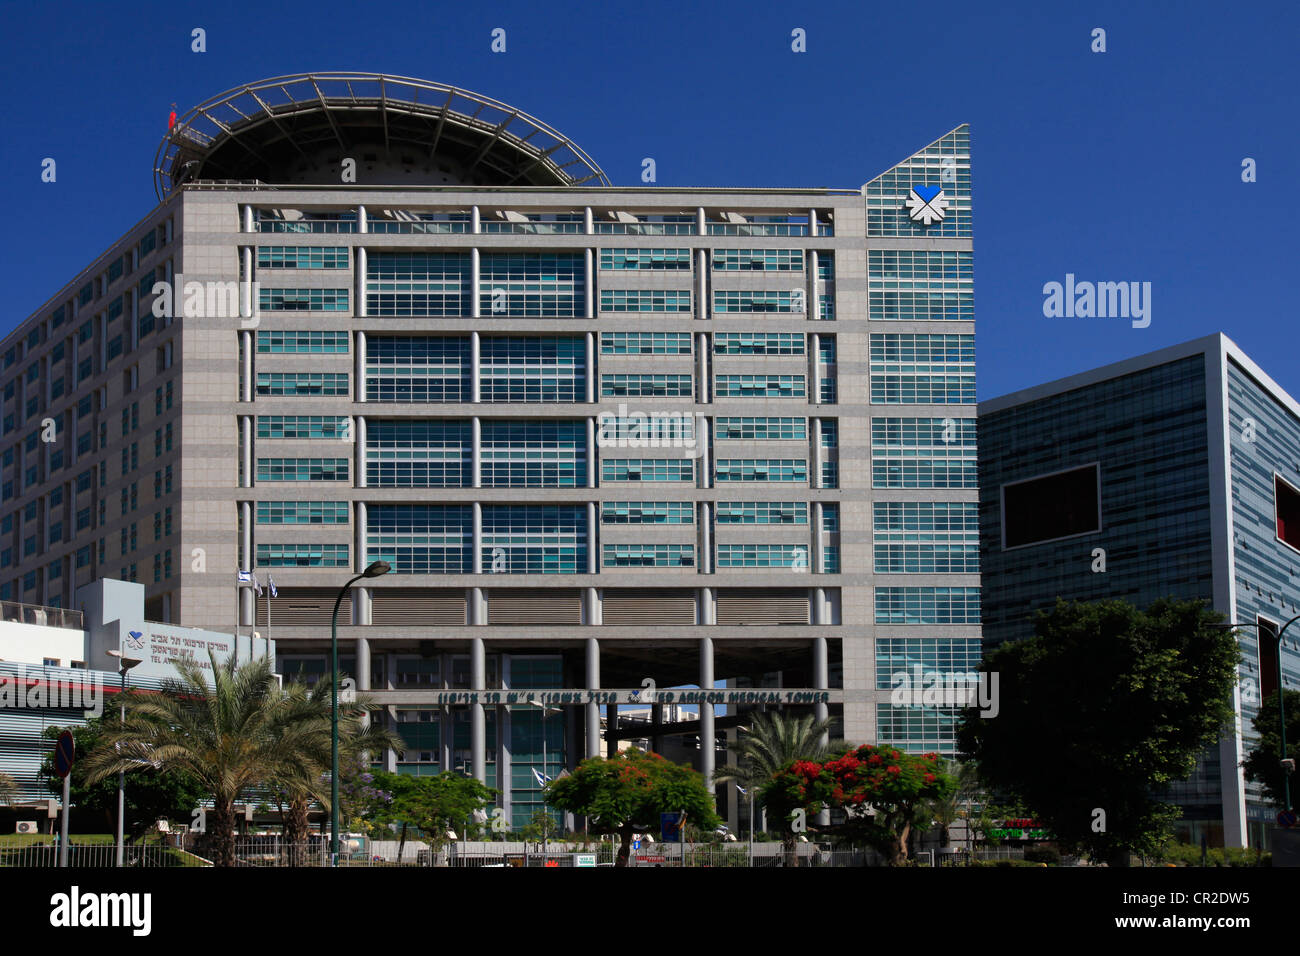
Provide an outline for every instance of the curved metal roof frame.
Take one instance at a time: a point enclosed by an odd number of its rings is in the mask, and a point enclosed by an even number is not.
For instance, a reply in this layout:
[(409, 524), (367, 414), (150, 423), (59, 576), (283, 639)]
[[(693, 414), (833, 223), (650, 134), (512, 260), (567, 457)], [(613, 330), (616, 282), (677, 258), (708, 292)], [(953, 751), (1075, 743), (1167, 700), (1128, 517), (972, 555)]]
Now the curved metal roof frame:
[[(233, 88), (198, 105), (182, 115), (157, 148), (154, 166), (155, 189), (160, 202), (171, 193), (181, 168), (195, 160), (202, 166), (220, 148), (239, 147), (252, 161), (263, 159), (259, 150), (271, 143), (286, 144), (301, 156), (329, 141), (347, 149), (349, 145), (334, 112), (363, 112), (375, 114), (386, 147), (392, 138), (410, 144), (415, 133), (429, 138), (420, 142), (433, 157), (442, 138), (460, 137), (462, 149), (477, 146), (468, 167), (494, 169), (503, 179), (502, 184), (576, 186), (596, 180), (598, 185), (612, 185), (602, 170), (582, 149), (552, 127), (508, 104), (451, 86), (413, 78), (371, 73), (331, 72), (280, 76)], [(293, 122), (315, 113), (321, 113), (329, 125), (305, 131)], [(215, 171), (204, 170), (203, 178), (225, 178)], [(306, 132), (321, 134), (307, 140)]]

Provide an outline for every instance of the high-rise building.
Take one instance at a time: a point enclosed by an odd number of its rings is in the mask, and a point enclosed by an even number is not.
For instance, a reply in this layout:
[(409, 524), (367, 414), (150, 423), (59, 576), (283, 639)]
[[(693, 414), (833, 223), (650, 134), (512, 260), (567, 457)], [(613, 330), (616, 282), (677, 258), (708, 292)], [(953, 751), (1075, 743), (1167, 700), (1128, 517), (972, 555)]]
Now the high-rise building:
[[(379, 700), (409, 746), (389, 763), (410, 774), (462, 768), (498, 787), (516, 824), (540, 807), (535, 769), (550, 774), (604, 748), (596, 689), (694, 686), (827, 691), (798, 698), (852, 740), (952, 752), (952, 709), (890, 706), (891, 673), (915, 664), (970, 671), (979, 660), (979, 629), (969, 128), (962, 125), (858, 189), (685, 189), (611, 185), (596, 162), (556, 130), (511, 106), (440, 84), (371, 73), (280, 77), (230, 90), (181, 115), (161, 143), (154, 172), (159, 205), (0, 343), (4, 385), (0, 599), (67, 607), (78, 585), (106, 576), (144, 583), (149, 618), (217, 629), (273, 632), (284, 673), (324, 671), (335, 595), (347, 579), (380, 559), (393, 571), (352, 588), (341, 604), (342, 667)], [(628, 728), (625, 737), (698, 734), (701, 770), (714, 767), (713, 739), (740, 717), (733, 699), (722, 716), (706, 700), (687, 722)], [(520, 689), (581, 690), (554, 713), (500, 696)], [(279, 597), (259, 600), (235, 586), (237, 569), (275, 578)]]
[(1192, 777), (1169, 788), (1167, 798), (1184, 810), (1177, 832), (1194, 845), (1205, 835), (1212, 845), (1263, 845), (1277, 808), (1264, 803), (1257, 784), (1245, 782), (1240, 764), (1257, 738), (1251, 723), (1261, 701), (1300, 681), (1300, 651), (1295, 630), (1284, 633), (1279, 677), (1277, 629), (1300, 612), (1300, 406), (1226, 336), (1216, 334), (994, 399), (979, 404), (981, 521), (984, 637), (989, 646), (1033, 635), (1033, 614), (1061, 597), (1071, 600), (1123, 599), (1143, 608), (1158, 598), (1205, 599), (1229, 621), (1246, 625), (1239, 633), (1244, 654), (1235, 700), (1237, 727), (1201, 758)]

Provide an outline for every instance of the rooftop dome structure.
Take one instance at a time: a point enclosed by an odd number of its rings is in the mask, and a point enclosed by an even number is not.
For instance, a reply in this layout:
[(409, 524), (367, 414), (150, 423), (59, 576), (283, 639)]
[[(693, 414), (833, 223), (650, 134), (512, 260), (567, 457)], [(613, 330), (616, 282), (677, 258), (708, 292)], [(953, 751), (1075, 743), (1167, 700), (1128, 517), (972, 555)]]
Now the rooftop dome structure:
[(258, 181), (270, 184), (340, 184), (343, 159), (355, 159), (357, 185), (577, 186), (582, 184), (611, 185), (603, 171), (581, 148), (550, 126), (512, 106), (472, 92), (429, 81), (383, 74), (330, 72), (274, 77), (228, 90), (181, 114), (160, 144), (155, 161), (155, 188), (160, 201), (184, 183), (200, 180)]

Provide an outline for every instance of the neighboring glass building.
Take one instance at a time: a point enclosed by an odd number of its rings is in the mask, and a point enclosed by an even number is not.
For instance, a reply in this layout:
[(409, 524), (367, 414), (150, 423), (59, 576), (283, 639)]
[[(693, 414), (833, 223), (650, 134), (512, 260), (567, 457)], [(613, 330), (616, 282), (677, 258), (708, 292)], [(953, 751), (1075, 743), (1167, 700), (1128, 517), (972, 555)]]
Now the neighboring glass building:
[[(979, 404), (979, 464), (984, 636), (989, 645), (1032, 636), (1034, 612), (1052, 605), (1058, 596), (1073, 600), (1123, 599), (1143, 608), (1159, 597), (1204, 598), (1233, 622), (1279, 625), (1300, 613), (1300, 406), (1224, 335), (1217, 334)], [(1253, 744), (1251, 721), (1262, 697), (1278, 692), (1275, 645), (1250, 628), (1240, 631), (1244, 656), (1236, 700), (1240, 729), (1202, 757), (1192, 778), (1170, 787), (1169, 798), (1184, 809), (1179, 835), (1195, 844), (1204, 832), (1213, 845), (1262, 845), (1275, 812), (1244, 779), (1239, 765)], [(1286, 688), (1300, 686), (1300, 650), (1289, 634), (1283, 649), (1282, 679)], [(1096, 548), (1104, 550), (1105, 572), (1094, 571)]]
[[(514, 825), (541, 806), (534, 769), (551, 774), (620, 740), (664, 736), (618, 729), (618, 715), (593, 698), (567, 702), (559, 715), (482, 696), (492, 691), (633, 689), (689, 685), (828, 690), (828, 698), (802, 708), (836, 718), (835, 736), (952, 752), (952, 712), (890, 707), (891, 674), (915, 663), (978, 659), (970, 130), (962, 125), (861, 188), (793, 189), (614, 187), (588, 154), (550, 126), (508, 105), (436, 83), (374, 74), (312, 74), (247, 84), (183, 114), (161, 145), (154, 174), (159, 205), (0, 343), (0, 599), (68, 607), (78, 586), (106, 576), (144, 584), (149, 618), (213, 628), (274, 631), (285, 673), (322, 673), (334, 593), (348, 577), (382, 558), (394, 573), (353, 587), (339, 614), (347, 667), (409, 744), (386, 763), (408, 774), (463, 769), (496, 786)], [(703, 703), (693, 730), (669, 725), (663, 733), (719, 739), (742, 715)], [(269, 603), (235, 591), (236, 570), (274, 575), (280, 595)], [(727, 758), (704, 746), (701, 770)], [(169, 306), (157, 283), (178, 289)]]

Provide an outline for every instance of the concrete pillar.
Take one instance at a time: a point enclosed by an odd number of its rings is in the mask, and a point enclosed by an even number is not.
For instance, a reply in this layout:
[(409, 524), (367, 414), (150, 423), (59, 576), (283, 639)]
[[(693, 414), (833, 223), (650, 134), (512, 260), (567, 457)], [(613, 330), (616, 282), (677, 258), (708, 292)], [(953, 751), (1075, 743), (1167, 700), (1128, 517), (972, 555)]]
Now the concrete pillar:
[(368, 533), (368, 512), (366, 503), (358, 501), (355, 507), (355, 544), (354, 549), (356, 557), (356, 573), (363, 571), (368, 565), (367, 541)]
[(482, 543), (483, 536), (482, 529), (482, 504), (476, 500), (472, 505), (472, 573), (477, 574), (483, 574)]
[(471, 377), (471, 403), (481, 403), (481, 368), (480, 337), (477, 331), (471, 332), (470, 351)]
[(584, 317), (590, 319), (595, 318), (594, 273), (593, 250), (588, 248), (584, 250)]
[(585, 335), (585, 364), (584, 368), (585, 382), (585, 400), (588, 404), (596, 402), (596, 375), (595, 342), (594, 333), (588, 331)]
[(480, 234), (481, 230), (481, 218), (480, 207), (476, 205), (471, 208), (471, 234)]
[(823, 520), (823, 504), (815, 501), (812, 505), (812, 512), (810, 519), (812, 536), (811, 540), (812, 556), (811, 564), (813, 573), (825, 573), (824, 552), (822, 528)]
[[(253, 537), (252, 506), (250, 502), (245, 501), (240, 503), (242, 523), (242, 560), (240, 568), (256, 572)], [(241, 623), (251, 628), (255, 623), (255, 593), (251, 587), (241, 587), (239, 591), (240, 599), (240, 613)]]
[(812, 470), (809, 476), (811, 488), (822, 488), (822, 424), (820, 418), (812, 418), (811, 458)]
[[(702, 249), (697, 252), (696, 266), (697, 270), (696, 283), (696, 317), (701, 320), (708, 319), (710, 315), (710, 304), (708, 300), (708, 268), (709, 260), (707, 251)], [(701, 227), (701, 235), (703, 235), (703, 227)]]
[(469, 588), (469, 624), (476, 626), (483, 626), (487, 624), (487, 609), (483, 589), (479, 587)]
[(253, 420), (252, 416), (245, 415), (240, 417), (240, 446), (243, 475), (242, 487), (252, 487), (254, 483), (253, 460)]
[(709, 574), (713, 573), (712, 517), (712, 508), (710, 502), (700, 502), (698, 512), (698, 516), (700, 524), (700, 533), (699, 538), (701, 551), (697, 565), (699, 573)]
[[(480, 297), (481, 275), (481, 253), (477, 247), (470, 250), (470, 316), (476, 318), (481, 316), (481, 301)], [(475, 207), (473, 221), (474, 233), (479, 232), (479, 223), (477, 213), (477, 207)]]
[(587, 574), (598, 574), (599, 564), (599, 550), (596, 508), (595, 503), (588, 501), (586, 505), (587, 529)]
[(366, 205), (359, 205), (357, 208), (358, 233), (365, 234), (368, 232), (368, 219)]
[[(712, 703), (702, 702), (699, 706), (700, 740), (700, 770), (712, 796), (716, 758), (714, 707)], [(701, 690), (714, 689), (714, 651), (712, 638), (704, 637), (700, 639), (700, 664), (699, 683)]]
[(697, 430), (696, 439), (698, 448), (700, 452), (700, 477), (699, 486), (706, 489), (712, 487), (711, 432), (711, 418), (707, 416), (697, 416), (692, 426)]
[(253, 361), (254, 347), (253, 337), (251, 331), (242, 331), (241, 336), (241, 342), (243, 349), (242, 371), (243, 385), (241, 401), (248, 402), (253, 401), (255, 392), (253, 375), (254, 371)]
[(810, 250), (808, 256), (808, 266), (807, 289), (809, 318), (815, 320), (820, 319), (819, 295), (819, 280), (818, 275), (819, 263), (818, 252)]
[[(829, 676), (827, 642), (825, 637), (818, 637), (813, 639), (813, 688), (827, 690), (829, 683)], [(828, 704), (817, 702), (814, 706), (814, 719), (819, 721), (824, 720), (829, 716)], [(830, 822), (830, 811), (824, 809), (815, 815), (814, 823), (819, 826), (828, 826)], [(825, 732), (820, 739), (824, 746), (829, 741), (829, 732)], [(820, 602), (824, 608), (824, 600)], [(816, 622), (822, 623), (824, 619)]]
[(602, 624), (603, 618), (603, 611), (600, 593), (596, 587), (587, 587), (586, 595), (585, 623), (590, 626), (597, 626)]
[(365, 332), (359, 331), (356, 334), (355, 352), (354, 389), (354, 401), (358, 403), (365, 403), (367, 399), (366, 367), (367, 361), (367, 341)]
[(586, 487), (591, 488), (597, 487), (597, 435), (595, 419), (589, 416), (586, 421)]
[[(254, 314), (254, 307), (259, 304), (253, 302), (254, 265), (253, 249), (250, 245), (240, 249), (242, 281), (240, 285), (240, 317), (245, 318), (252, 318)], [(173, 302), (173, 315), (179, 311)]]
[(473, 488), (482, 488), (482, 452), (481, 419), (475, 415), (471, 420), (471, 479)]
[[(358, 692), (371, 690), (371, 671), (372, 667), (370, 641), (365, 637), (357, 637), (356, 642), (356, 679)], [(358, 587), (358, 591), (366, 590)]]
[[(594, 702), (589, 702), (584, 705), (585, 711), (585, 723), (586, 757), (600, 756), (601, 750), (599, 705)], [(600, 690), (600, 643), (595, 637), (587, 637), (585, 648), (585, 664), (586, 690)]]
[(356, 419), (355, 446), (355, 486), (359, 488), (367, 487), (368, 482), (367, 465), (367, 422), (365, 416), (358, 415)]
[(355, 297), (354, 314), (358, 317), (366, 317), (368, 313), (368, 303), (366, 293), (366, 286), (368, 267), (367, 249), (358, 245), (355, 249), (355, 267), (356, 271), (355, 280)]
[(711, 587), (700, 588), (699, 620), (700, 625), (716, 625), (716, 589)]
[(701, 404), (707, 404), (711, 402), (711, 388), (709, 342), (708, 333), (699, 333), (697, 340), (697, 368), (698, 386), (697, 391), (698, 399)]
[(584, 233), (587, 235), (595, 235), (594, 224), (593, 209), (589, 206), (584, 208)]
[[(472, 772), (475, 779), (486, 784), (486, 726), (484, 706), (480, 701), (471, 705), (471, 758)], [(471, 689), (482, 691), (486, 686), (486, 658), (483, 638), (472, 638), (471, 643)]]

